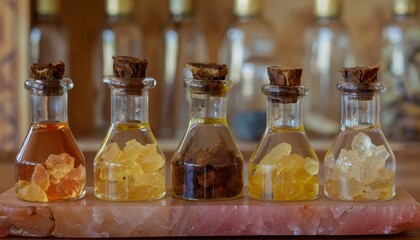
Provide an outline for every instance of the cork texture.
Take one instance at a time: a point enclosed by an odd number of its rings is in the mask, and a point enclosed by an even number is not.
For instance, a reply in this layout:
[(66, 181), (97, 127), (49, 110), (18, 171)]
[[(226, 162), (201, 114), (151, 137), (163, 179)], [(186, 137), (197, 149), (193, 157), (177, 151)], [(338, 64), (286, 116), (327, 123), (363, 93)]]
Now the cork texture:
[(45, 80), (62, 79), (64, 74), (65, 68), (65, 63), (62, 61), (57, 61), (59, 62), (45, 64), (41, 63), (35, 63), (31, 65), (31, 69), (33, 79)]
[(141, 58), (137, 58), (128, 56), (113, 56), (113, 69), (114, 75), (115, 77), (126, 78), (145, 78), (147, 66), (148, 63), (147, 60)]

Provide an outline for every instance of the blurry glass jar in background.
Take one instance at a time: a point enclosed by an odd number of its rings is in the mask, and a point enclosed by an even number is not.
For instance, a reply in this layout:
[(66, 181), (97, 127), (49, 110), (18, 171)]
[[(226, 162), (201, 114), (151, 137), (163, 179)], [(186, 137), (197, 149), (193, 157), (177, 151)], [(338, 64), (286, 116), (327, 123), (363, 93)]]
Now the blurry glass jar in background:
[(383, 28), (383, 42), (381, 55), (382, 59), (382, 79), (388, 87), (388, 91), (384, 93), (382, 99), (383, 103), (382, 120), (386, 135), (393, 140), (420, 140), (420, 77), (419, 73), (420, 69), (420, 24), (417, 18), (417, 1), (413, 0), (393, 0), (393, 20)]
[(106, 15), (107, 13), (106, 25), (101, 33), (97, 43), (95, 56), (93, 83), (95, 94), (93, 110), (94, 112), (94, 126), (96, 133), (101, 136), (105, 135), (109, 125), (110, 119), (110, 94), (108, 89), (103, 85), (102, 80), (103, 76), (109, 76), (113, 75), (112, 56), (118, 55), (140, 57), (142, 54), (142, 34), (139, 27), (133, 22), (132, 15), (134, 4), (134, 0), (106, 0)]
[(308, 102), (305, 112), (306, 116), (305, 121), (305, 126), (308, 136), (318, 138), (333, 137), (339, 129), (340, 124), (340, 98), (339, 93), (335, 90), (336, 82), (340, 79), (339, 68), (346, 66), (354, 66), (354, 59), (351, 47), (351, 42), (345, 27), (339, 20), (341, 7), (339, 0), (314, 0), (314, 13), (317, 21), (312, 25), (307, 27), (304, 34), (304, 44), (305, 52), (303, 62), (303, 83), (309, 87)]
[(252, 140), (256, 141), (260, 139), (264, 132), (266, 123), (266, 113), (265, 115), (266, 101), (265, 96), (260, 93), (260, 89), (264, 83), (268, 82), (266, 71), (267, 66), (275, 65), (279, 65), (276, 56), (276, 48), (274, 32), (270, 25), (262, 19), (260, 12), (260, 2), (256, 0), (234, 0), (234, 13), (236, 17), (236, 21), (230, 26), (226, 32), (223, 43), (219, 51), (219, 62), (227, 64), (229, 68), (229, 78), (233, 81), (234, 85), (231, 92), (232, 96), (229, 107), (230, 120), (234, 120), (231, 125), (235, 136), (243, 140)]
[(190, 72), (185, 66), (186, 62), (205, 62), (208, 58), (207, 44), (204, 33), (196, 23), (194, 15), (194, 0), (169, 0), (170, 19), (166, 24), (163, 31), (164, 45), (164, 61), (162, 64), (164, 76), (163, 96), (166, 98), (161, 102), (160, 113), (160, 123), (161, 129), (159, 134), (161, 137), (176, 138), (180, 140), (187, 128), (189, 112), (188, 95), (183, 83), (184, 79), (193, 77)]
[(30, 63), (48, 63), (60, 60), (66, 63), (66, 76), (69, 76), (70, 68), (68, 57), (68, 52), (67, 31), (59, 17), (59, 0), (36, 0), (36, 20), (30, 31), (29, 42), (29, 59)]

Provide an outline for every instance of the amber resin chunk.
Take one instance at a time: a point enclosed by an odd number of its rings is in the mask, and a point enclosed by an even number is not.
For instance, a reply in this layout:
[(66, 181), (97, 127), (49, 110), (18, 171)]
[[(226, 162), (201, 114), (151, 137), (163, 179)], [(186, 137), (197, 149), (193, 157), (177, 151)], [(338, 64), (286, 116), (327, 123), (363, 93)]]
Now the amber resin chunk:
[(35, 63), (31, 65), (32, 76), (34, 79), (47, 80), (58, 79), (62, 79), (64, 74), (65, 68), (65, 63), (61, 61), (57, 61), (59, 62), (51, 63), (47, 64)]
[(126, 78), (145, 78), (148, 61), (144, 59), (126, 56), (113, 56), (113, 69), (114, 75), (115, 77)]

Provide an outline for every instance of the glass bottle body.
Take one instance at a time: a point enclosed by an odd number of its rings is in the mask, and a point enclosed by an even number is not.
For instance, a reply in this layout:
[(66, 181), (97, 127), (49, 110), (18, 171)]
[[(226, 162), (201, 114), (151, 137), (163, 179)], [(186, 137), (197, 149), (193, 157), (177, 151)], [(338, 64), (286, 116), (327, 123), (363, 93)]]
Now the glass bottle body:
[(358, 93), (353, 91), (358, 88), (358, 83), (341, 83), (337, 86), (342, 92), (342, 112), (341, 129), (326, 154), (324, 164), (325, 193), (327, 197), (337, 200), (369, 201), (374, 200), (387, 200), (392, 198), (395, 194), (395, 182), (396, 160), (394, 155), (386, 139), (383, 134), (379, 121), (379, 93), (385, 90), (384, 84), (376, 83), (370, 84), (370, 88), (375, 92), (365, 93)]
[[(248, 172), (248, 188), (249, 196), (256, 199), (267, 200), (311, 200), (317, 198), (319, 190), (318, 179), (319, 164), (318, 159), (304, 131), (302, 120), (303, 97), (308, 89), (302, 86), (290, 87), (282, 87), (266, 85), (263, 88), (263, 92), (267, 97), (267, 126), (263, 136), (253, 153), (249, 161)], [(277, 95), (290, 93), (290, 91), (299, 92), (299, 96), (294, 97), (294, 101), (285, 101), (285, 98)]]
[(305, 50), (303, 64), (305, 70), (302, 75), (303, 81), (311, 90), (308, 95), (308, 104), (306, 104), (306, 114), (305, 123), (308, 135), (311, 137), (319, 138), (334, 137), (340, 126), (340, 102), (332, 100), (341, 98), (339, 94), (336, 90), (334, 82), (340, 77), (339, 72), (339, 68), (346, 66), (354, 66), (354, 58), (352, 52), (350, 39), (345, 28), (337, 18), (319, 18), (316, 24), (307, 28), (304, 34), (304, 44)]
[[(237, 198), (242, 196), (243, 184), (243, 158), (235, 143), (228, 126), (226, 117), (227, 105), (227, 92), (231, 85), (231, 81), (227, 80), (204, 80), (186, 79), (185, 83), (190, 93), (190, 119), (188, 127), (183, 139), (172, 158), (172, 193), (174, 197), (183, 199), (194, 200), (223, 200)], [(212, 93), (208, 87), (214, 83), (222, 85), (223, 90)]]
[(85, 167), (85, 158), (79, 149), (68, 125), (67, 110), (67, 91), (73, 87), (71, 80), (66, 78), (59, 80), (36, 80), (30, 79), (25, 82), (25, 88), (31, 91), (30, 96), (30, 103), (32, 115), (32, 123), (23, 145), (16, 158), (16, 183), (15, 188), (17, 198), (28, 201), (46, 202), (78, 199), (85, 195), (86, 174)]
[[(204, 34), (200, 28), (193, 22), (195, 20), (191, 14), (172, 16), (172, 18), (167, 24), (164, 29), (164, 57), (163, 70), (165, 83), (163, 87), (163, 95), (166, 96), (161, 106), (161, 128), (160, 135), (163, 137), (168, 137), (180, 139), (185, 132), (188, 124), (188, 95), (182, 83), (183, 79), (192, 77), (185, 65), (188, 62), (206, 62), (208, 57), (207, 46)], [(167, 119), (173, 119), (170, 121)]]
[(103, 85), (101, 80), (103, 76), (112, 76), (113, 74), (112, 56), (120, 55), (121, 56), (142, 56), (142, 35), (139, 28), (132, 20), (130, 16), (125, 16), (115, 15), (113, 16), (108, 16), (106, 27), (102, 31), (96, 47), (95, 62), (96, 62), (94, 71), (95, 75), (93, 79), (94, 83), (95, 95), (93, 111), (94, 111), (94, 126), (98, 134), (102, 135), (106, 133), (111, 113), (110, 91)]
[(165, 158), (150, 128), (148, 118), (148, 90), (155, 86), (155, 80), (151, 78), (137, 79), (128, 79), (109, 77), (105, 77), (104, 81), (107, 86), (111, 88), (111, 111), (112, 123), (100, 149), (96, 155), (94, 162), (94, 190), (95, 196), (101, 199), (112, 201), (124, 201), (153, 200), (162, 198), (166, 194)]
[(265, 128), (264, 124), (265, 120), (265, 99), (257, 92), (268, 79), (266, 72), (266, 66), (278, 65), (278, 61), (275, 56), (276, 52), (275, 38), (270, 25), (257, 15), (239, 17), (237, 20), (227, 31), (222, 46), (219, 51), (219, 62), (226, 63), (229, 68), (229, 75), (236, 87), (231, 90), (232, 101), (230, 101), (229, 108), (230, 117), (233, 121), (233, 131), (234, 135), (243, 140), (256, 140), (260, 138)]
[(393, 22), (388, 24), (383, 28), (382, 63), (383, 68), (382, 73), (382, 80), (387, 84), (388, 90), (383, 94), (382, 99), (383, 108), (382, 117), (385, 134), (391, 139), (395, 140), (412, 141), (416, 141), (420, 140), (420, 129), (419, 127), (420, 119), (419, 115), (414, 113), (420, 110), (420, 75), (419, 68), (420, 64), (419, 60), (420, 48), (420, 24), (415, 15), (396, 15)]
[(29, 52), (30, 50), (29, 59), (30, 63), (44, 63), (55, 62), (60, 60), (66, 63), (66, 72), (70, 72), (70, 68), (68, 56), (68, 51), (67, 30), (63, 24), (56, 15), (45, 14), (41, 14), (37, 16), (37, 20), (32, 28), (31, 27), (29, 38)]

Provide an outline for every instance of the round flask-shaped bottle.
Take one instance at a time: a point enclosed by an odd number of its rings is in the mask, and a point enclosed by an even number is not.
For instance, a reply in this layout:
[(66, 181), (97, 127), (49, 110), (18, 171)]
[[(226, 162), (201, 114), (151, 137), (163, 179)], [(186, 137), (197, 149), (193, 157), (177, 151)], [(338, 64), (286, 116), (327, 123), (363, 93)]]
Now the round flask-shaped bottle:
[(262, 91), (267, 97), (267, 125), (264, 134), (253, 153), (249, 161), (248, 170), (248, 193), (251, 198), (263, 200), (276, 200), (280, 201), (295, 200), (311, 200), (317, 198), (319, 190), (318, 179), (319, 161), (305, 133), (303, 125), (303, 97), (308, 91), (307, 87), (300, 85), (301, 68), (276, 67), (269, 67), (268, 71), (270, 78), (270, 84), (263, 85)]
[[(29, 79), (25, 81), (25, 88), (30, 91), (31, 124), (30, 129), (20, 150), (17, 155), (16, 162), (16, 180), (15, 189), (17, 198), (28, 201), (45, 202), (71, 200), (82, 198), (85, 194), (86, 175), (85, 166), (85, 159), (82, 153), (79, 149), (73, 136), (68, 123), (67, 106), (67, 91), (73, 88), (73, 83), (71, 79), (61, 77), (64, 72), (64, 62), (58, 62), (50, 65), (34, 64), (32, 68), (33, 72), (37, 72), (33, 79)], [(61, 71), (62, 75), (58, 77), (54, 75)], [(53, 76), (44, 76), (53, 72)]]
[[(165, 163), (165, 157), (156, 140), (150, 128), (148, 118), (148, 91), (156, 85), (155, 79), (146, 77), (105, 77), (103, 80), (106, 86), (110, 88), (111, 92), (111, 118), (112, 122), (107, 134), (94, 160), (94, 192), (95, 196), (104, 200), (115, 201), (128, 201), (153, 200), (162, 198), (166, 192)], [(123, 62), (121, 66), (130, 66), (130, 62)], [(134, 69), (124, 70), (124, 73), (132, 73)], [(138, 60), (130, 57), (128, 61), (136, 61)], [(118, 56), (114, 61), (114, 68), (118, 60)]]
[[(192, 200), (223, 200), (237, 198), (242, 196), (243, 184), (243, 158), (235, 143), (228, 126), (226, 115), (227, 109), (227, 95), (229, 90), (232, 86), (231, 80), (216, 80), (220, 79), (213, 76), (198, 76), (194, 74), (194, 65), (186, 64), (193, 72), (194, 79), (185, 79), (184, 83), (190, 94), (190, 116), (188, 128), (180, 144), (172, 158), (172, 195), (177, 198)], [(222, 66), (225, 68), (225, 72), (221, 79), (223, 79), (227, 73), (227, 67), (224, 65), (217, 65), (212, 67)], [(203, 66), (211, 68), (212, 64)]]
[(337, 83), (337, 89), (342, 93), (342, 110), (341, 129), (327, 152), (325, 158), (324, 167), (325, 186), (324, 190), (327, 197), (337, 200), (370, 201), (377, 200), (387, 200), (392, 198), (395, 194), (395, 182), (396, 160), (394, 155), (382, 131), (379, 120), (379, 94), (386, 90), (385, 85), (377, 80), (378, 66), (370, 67), (344, 68), (341, 71), (345, 81)]

